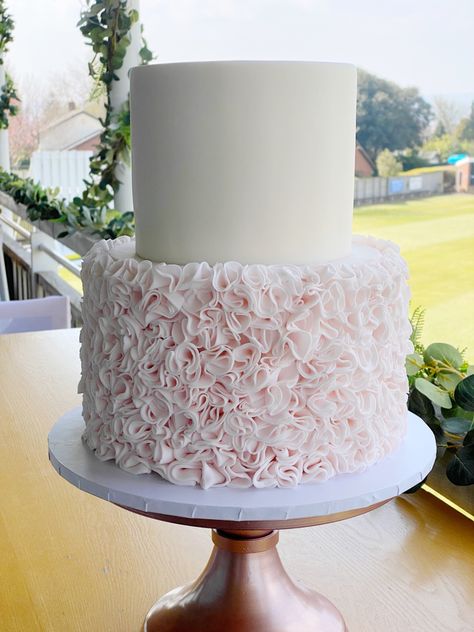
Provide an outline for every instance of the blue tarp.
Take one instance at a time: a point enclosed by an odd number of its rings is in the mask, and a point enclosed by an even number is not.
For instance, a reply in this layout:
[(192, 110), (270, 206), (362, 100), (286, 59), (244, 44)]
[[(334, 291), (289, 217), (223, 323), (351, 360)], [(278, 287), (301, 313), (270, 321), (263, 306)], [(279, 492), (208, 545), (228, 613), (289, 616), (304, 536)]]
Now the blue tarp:
[(447, 162), (449, 164), (453, 165), (457, 163), (459, 161), (467, 157), (469, 155), (465, 153), (461, 153), (463, 154), (454, 154), (448, 157)]

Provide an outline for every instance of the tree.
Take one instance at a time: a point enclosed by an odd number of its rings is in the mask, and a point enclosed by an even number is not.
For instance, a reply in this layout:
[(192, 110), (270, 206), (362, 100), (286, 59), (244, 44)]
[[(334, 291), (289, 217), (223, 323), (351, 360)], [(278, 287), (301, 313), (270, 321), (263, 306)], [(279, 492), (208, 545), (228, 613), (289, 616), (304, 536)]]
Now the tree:
[(357, 139), (373, 159), (384, 149), (388, 149), (392, 151), (419, 146), (423, 141), (423, 134), (432, 117), (431, 106), (420, 95), (418, 89), (413, 87), (403, 88), (392, 82), (382, 79), (363, 70), (358, 70), (358, 82), (359, 86), (357, 108)]
[[(86, 71), (79, 66), (72, 66), (66, 71), (49, 76), (48, 81), (40, 81), (33, 76), (26, 76), (19, 85), (21, 90), (22, 106), (19, 114), (10, 120), (9, 129), (9, 141), (11, 160), (14, 165), (21, 161), (29, 159), (38, 146), (40, 130), (55, 122), (69, 111), (69, 104), (74, 101), (80, 109), (86, 105), (91, 89), (91, 82)], [(102, 111), (98, 103), (97, 109), (99, 116)]]
[(388, 149), (384, 149), (377, 157), (376, 162), (377, 170), (379, 176), (384, 177), (389, 177), (398, 175), (402, 169), (402, 163), (398, 161), (395, 155)]
[(423, 152), (434, 152), (439, 163), (445, 163), (450, 155), (462, 153), (472, 153), (474, 148), (474, 143), (471, 141), (465, 141), (458, 138), (453, 134), (446, 134), (440, 137), (432, 136), (423, 146)]
[(9, 127), (9, 142), (10, 156), (12, 165), (17, 166), (19, 162), (29, 159), (32, 153), (37, 149), (39, 136), (39, 127), (38, 120), (21, 110), (18, 115), (11, 119)]
[(420, 154), (418, 148), (408, 148), (403, 151), (398, 153), (397, 156), (398, 160), (400, 160), (402, 164), (402, 171), (407, 171), (413, 169), (421, 168), (430, 166), (431, 163), (424, 157)]
[(454, 134), (456, 127), (458, 124), (461, 117), (460, 114), (460, 108), (456, 103), (439, 96), (435, 98), (433, 102), (434, 104), (435, 116), (437, 124), (434, 134), (436, 136), (442, 136), (446, 134), (450, 135)]
[(471, 105), (471, 109), (470, 116), (462, 119), (456, 129), (456, 134), (461, 140), (468, 141), (474, 141), (474, 100)]
[(438, 138), (443, 136), (448, 133), (447, 132), (445, 127), (443, 123), (439, 120), (437, 122), (433, 133), (433, 137), (438, 137)]

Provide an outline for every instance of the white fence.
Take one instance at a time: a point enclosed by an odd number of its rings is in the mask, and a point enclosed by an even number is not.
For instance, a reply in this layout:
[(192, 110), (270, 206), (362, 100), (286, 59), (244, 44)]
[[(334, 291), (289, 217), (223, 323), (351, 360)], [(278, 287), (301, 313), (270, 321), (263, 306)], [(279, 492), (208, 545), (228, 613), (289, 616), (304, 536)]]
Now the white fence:
[(39, 182), (43, 187), (60, 188), (60, 195), (70, 201), (75, 196), (80, 196), (85, 188), (83, 180), (89, 178), (89, 160), (92, 154), (92, 151), (51, 151), (42, 150), (32, 153), (29, 176), (34, 180)]
[[(76, 195), (81, 195), (85, 187), (83, 180), (89, 178), (89, 162), (92, 152), (88, 151), (50, 151), (43, 150), (34, 152), (32, 156), (29, 175), (36, 181), (40, 182), (44, 187), (60, 188), (60, 194), (69, 201)], [(385, 200), (443, 193), (443, 172), (433, 172), (412, 176), (400, 176), (389, 178), (374, 177), (364, 178), (356, 178), (354, 190), (354, 200), (356, 204), (368, 203)]]
[(443, 193), (443, 174), (440, 170), (439, 172), (426, 173), (412, 176), (400, 176), (388, 178), (375, 177), (363, 178), (355, 178), (354, 199), (356, 204), (369, 203), (372, 201), (378, 201), (418, 196), (439, 194)]

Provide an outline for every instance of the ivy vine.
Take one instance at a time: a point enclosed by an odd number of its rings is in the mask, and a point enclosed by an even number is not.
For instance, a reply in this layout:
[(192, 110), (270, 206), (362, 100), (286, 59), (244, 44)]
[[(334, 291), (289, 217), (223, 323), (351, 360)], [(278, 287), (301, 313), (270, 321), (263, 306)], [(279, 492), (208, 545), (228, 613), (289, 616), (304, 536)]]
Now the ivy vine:
[[(4, 129), (8, 128), (9, 122), (9, 116), (13, 116), (17, 114), (18, 110), (18, 106), (13, 102), (19, 100), (15, 89), (13, 81), (10, 75), (6, 74), (6, 81), (0, 88), (0, 129)], [(14, 21), (8, 12), (3, 0), (0, 0), (0, 65), (4, 64), (4, 56), (8, 49), (9, 44), (13, 41), (13, 37)]]
[(8, 51), (8, 45), (13, 41), (13, 36), (14, 22), (5, 5), (4, 0), (0, 0), (0, 65), (4, 64), (3, 63), (3, 55)]
[[(86, 181), (86, 188), (82, 195), (75, 197), (71, 203), (57, 196), (57, 191), (42, 187), (30, 179), (24, 179), (0, 169), (0, 189), (12, 196), (15, 201), (25, 205), (30, 221), (47, 220), (63, 224), (65, 230), (59, 237), (64, 236), (77, 230), (86, 230), (103, 238), (115, 238), (121, 235), (134, 235), (134, 217), (132, 211), (122, 212), (110, 208), (115, 193), (121, 184), (116, 175), (116, 168), (120, 162), (130, 163), (130, 111), (128, 98), (118, 112), (113, 110), (111, 102), (111, 90), (113, 82), (119, 80), (117, 72), (122, 66), (130, 39), (130, 29), (138, 20), (138, 11), (127, 8), (127, 0), (88, 0), (88, 8), (84, 11), (78, 24), (83, 35), (88, 38), (95, 56), (89, 66), (89, 71), (95, 82), (103, 87), (105, 93), (106, 111), (101, 123), (103, 127), (99, 145), (90, 162), (90, 180)], [(0, 0), (0, 59), (10, 41), (13, 22), (4, 8), (3, 0)], [(142, 35), (142, 46), (139, 52), (142, 63), (146, 64), (154, 58)], [(15, 99), (13, 86), (9, 83), (10, 97)]]
[[(74, 202), (83, 214), (89, 215), (94, 221), (102, 218), (109, 208), (121, 183), (117, 176), (117, 166), (121, 163), (130, 164), (130, 111), (128, 98), (118, 112), (113, 110), (111, 96), (113, 82), (119, 80), (117, 73), (123, 64), (127, 49), (130, 44), (130, 30), (138, 20), (138, 12), (127, 7), (127, 0), (89, 0), (89, 7), (83, 12), (78, 25), (83, 35), (88, 39), (95, 56), (89, 66), (89, 73), (97, 86), (101, 85), (105, 94), (105, 116), (101, 121), (103, 128), (99, 144), (90, 162), (90, 178), (86, 183), (86, 188), (81, 197), (74, 198)], [(144, 65), (154, 58), (142, 35), (142, 44), (139, 54)]]
[(9, 122), (9, 116), (15, 116), (18, 111), (18, 107), (13, 101), (19, 101), (11, 75), (7, 74), (5, 84), (0, 89), (0, 129), (4, 129), (8, 128)]

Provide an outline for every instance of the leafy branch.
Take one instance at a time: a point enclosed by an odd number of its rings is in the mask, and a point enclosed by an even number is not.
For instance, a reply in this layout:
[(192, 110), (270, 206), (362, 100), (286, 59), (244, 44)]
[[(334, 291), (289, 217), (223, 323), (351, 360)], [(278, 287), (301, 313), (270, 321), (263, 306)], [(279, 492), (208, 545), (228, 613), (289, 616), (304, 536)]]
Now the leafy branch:
[[(89, 73), (94, 81), (96, 93), (101, 92), (105, 93), (105, 117), (101, 121), (103, 128), (99, 144), (90, 162), (90, 179), (85, 182), (86, 188), (80, 199), (75, 197), (75, 203), (83, 213), (95, 214), (94, 220), (100, 218), (107, 212), (121, 184), (117, 176), (117, 166), (121, 163), (130, 164), (130, 119), (129, 98), (125, 100), (118, 112), (113, 110), (111, 99), (113, 81), (119, 81), (118, 70), (122, 67), (130, 40), (130, 30), (138, 20), (138, 11), (127, 8), (127, 0), (94, 0), (82, 14), (78, 25), (82, 33), (88, 40), (94, 54), (93, 60), (89, 65)], [(147, 63), (154, 58), (142, 36), (142, 44), (139, 54), (143, 64)]]
[(102, 238), (115, 238), (122, 235), (132, 235), (134, 230), (133, 223), (133, 214), (127, 213), (122, 215), (114, 212), (109, 212), (98, 218), (97, 214), (85, 212), (73, 203), (67, 203), (66, 199), (57, 197), (58, 190), (43, 187), (29, 178), (24, 179), (0, 169), (0, 189), (11, 196), (16, 202), (25, 206), (29, 221), (46, 220), (64, 225), (65, 231), (58, 236), (64, 236), (75, 230), (88, 230), (90, 234), (96, 235)]
[(18, 106), (13, 101), (19, 101), (12, 78), (8, 73), (6, 76), (6, 81), (0, 89), (0, 129), (7, 129), (9, 125), (9, 116), (15, 116), (18, 112)]
[(411, 341), (413, 343), (414, 349), (417, 353), (424, 353), (424, 348), (421, 342), (422, 331), (424, 326), (425, 318), (425, 309), (420, 306), (418, 306), (414, 311), (410, 319), (410, 323), (412, 328)]
[(8, 46), (13, 40), (13, 36), (14, 22), (5, 5), (4, 0), (0, 0), (0, 65), (4, 64), (3, 63), (3, 58), (4, 54), (8, 51)]
[[(9, 116), (17, 115), (18, 107), (13, 101), (19, 101), (12, 78), (6, 73), (6, 80), (0, 89), (0, 129), (4, 129), (8, 128), (9, 122)], [(5, 5), (4, 1), (0, 0), (0, 65), (4, 65), (4, 57), (9, 45), (13, 39), (14, 22)]]
[[(89, 66), (89, 72), (95, 82), (94, 93), (105, 92), (106, 108), (105, 116), (101, 121), (103, 128), (99, 144), (90, 162), (90, 179), (85, 182), (86, 188), (82, 195), (75, 197), (71, 203), (57, 196), (57, 191), (45, 188), (29, 179), (23, 179), (0, 169), (0, 189), (12, 196), (15, 201), (25, 205), (30, 220), (48, 220), (63, 224), (64, 230), (60, 237), (75, 231), (84, 229), (105, 239), (134, 234), (134, 217), (131, 211), (122, 212), (109, 208), (121, 183), (116, 176), (118, 163), (128, 164), (130, 159), (130, 111), (128, 97), (118, 111), (114, 111), (111, 102), (112, 82), (120, 80), (117, 71), (122, 67), (127, 49), (130, 44), (130, 30), (138, 20), (138, 12), (127, 8), (127, 0), (88, 0), (88, 7), (82, 14), (78, 25), (92, 48), (94, 56)], [(13, 21), (6, 11), (3, 0), (0, 0), (0, 64), (3, 63), (2, 56), (12, 38)], [(0, 127), (8, 125), (5, 113), (16, 114), (16, 106), (10, 102), (16, 97), (12, 81), (8, 78), (0, 99)], [(142, 44), (139, 53), (143, 65), (154, 59), (142, 35)]]
[(468, 364), (463, 357), (462, 352), (447, 343), (432, 343), (425, 349), (421, 343), (421, 331), (424, 319), (424, 310), (417, 308), (411, 319), (413, 329), (412, 340), (416, 351), (406, 358), (406, 367), (410, 388), (408, 403), (409, 410), (421, 417), (435, 434), (440, 455), (447, 450), (454, 454), (448, 465), (446, 473), (451, 482), (458, 485), (467, 485), (474, 484), (474, 366)]

